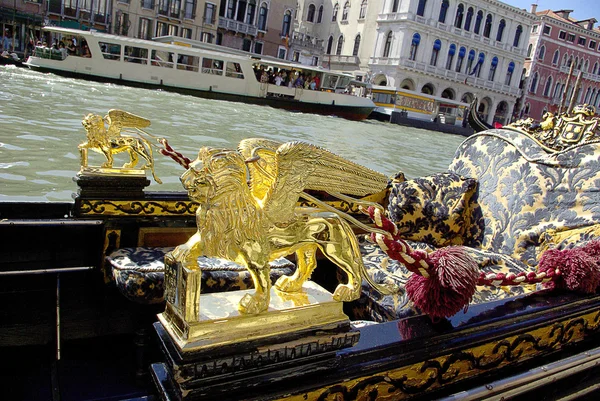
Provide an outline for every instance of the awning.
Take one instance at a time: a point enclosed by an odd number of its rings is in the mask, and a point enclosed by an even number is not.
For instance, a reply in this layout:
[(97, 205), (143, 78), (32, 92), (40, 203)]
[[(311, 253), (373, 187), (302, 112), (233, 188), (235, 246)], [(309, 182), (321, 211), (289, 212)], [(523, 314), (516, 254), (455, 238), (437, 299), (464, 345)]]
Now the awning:
[(27, 13), (4, 7), (0, 7), (0, 19), (3, 21), (14, 21), (22, 23), (34, 24), (41, 25), (43, 21), (43, 16), (40, 15)]

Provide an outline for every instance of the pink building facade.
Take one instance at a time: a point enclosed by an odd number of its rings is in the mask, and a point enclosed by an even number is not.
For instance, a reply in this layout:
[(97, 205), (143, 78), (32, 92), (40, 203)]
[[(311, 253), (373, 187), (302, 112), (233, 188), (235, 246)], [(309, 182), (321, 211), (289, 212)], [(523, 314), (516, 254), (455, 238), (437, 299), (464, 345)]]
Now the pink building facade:
[(577, 78), (581, 75), (579, 90), (575, 93), (574, 104), (585, 103), (595, 106), (597, 114), (600, 104), (600, 30), (594, 26), (596, 19), (576, 20), (570, 16), (571, 10), (547, 10), (536, 12), (534, 5), (531, 11), (537, 15), (538, 21), (533, 24), (523, 72), (527, 78), (523, 85), (523, 97), (519, 117), (530, 117), (540, 120), (545, 112), (557, 113), (562, 103), (562, 111), (566, 110), (571, 102)]

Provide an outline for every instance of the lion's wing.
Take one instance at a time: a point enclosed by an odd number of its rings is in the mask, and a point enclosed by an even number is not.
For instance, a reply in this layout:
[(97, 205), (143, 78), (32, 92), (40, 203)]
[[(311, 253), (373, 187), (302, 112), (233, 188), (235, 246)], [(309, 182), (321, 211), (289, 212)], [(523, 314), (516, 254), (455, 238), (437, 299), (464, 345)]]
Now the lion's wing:
[(283, 144), (277, 150), (277, 174), (265, 208), (270, 216), (280, 221), (290, 216), (293, 211), (301, 192), (307, 189), (341, 193), (358, 196), (363, 196), (383, 190), (387, 186), (388, 180), (387, 176), (348, 160), (320, 147), (307, 143), (295, 141)]
[(111, 109), (105, 118), (108, 124), (108, 136), (112, 138), (120, 136), (121, 130), (124, 128), (145, 128), (151, 125), (150, 120), (122, 110), (115, 109)]
[(238, 146), (238, 150), (247, 161), (247, 165), (250, 177), (250, 190), (253, 196), (260, 202), (265, 200), (270, 197), (270, 193), (273, 188), (278, 172), (277, 155), (277, 149), (284, 143), (272, 140), (260, 138), (249, 138), (241, 141)]

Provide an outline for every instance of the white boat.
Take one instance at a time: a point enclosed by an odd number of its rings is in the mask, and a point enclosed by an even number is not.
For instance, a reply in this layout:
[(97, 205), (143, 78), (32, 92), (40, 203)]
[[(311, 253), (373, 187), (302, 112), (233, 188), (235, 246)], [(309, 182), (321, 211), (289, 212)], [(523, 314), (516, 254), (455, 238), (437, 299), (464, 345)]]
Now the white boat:
[[(143, 40), (91, 31), (85, 31), (55, 27), (44, 27), (67, 46), (75, 39), (75, 50), (65, 57), (60, 51), (38, 46), (34, 55), (29, 57), (25, 65), (33, 69), (74, 77), (173, 91), (202, 97), (268, 105), (289, 110), (338, 116), (354, 120), (364, 120), (376, 106), (371, 100), (363, 96), (364, 88), (354, 86), (353, 78), (350, 74), (258, 57), (217, 51), (184, 43), (163, 43), (158, 40)], [(283, 71), (294, 80), (298, 75), (318, 77), (320, 82), (315, 90), (302, 87), (292, 87), (266, 82), (262, 70), (276, 74)]]

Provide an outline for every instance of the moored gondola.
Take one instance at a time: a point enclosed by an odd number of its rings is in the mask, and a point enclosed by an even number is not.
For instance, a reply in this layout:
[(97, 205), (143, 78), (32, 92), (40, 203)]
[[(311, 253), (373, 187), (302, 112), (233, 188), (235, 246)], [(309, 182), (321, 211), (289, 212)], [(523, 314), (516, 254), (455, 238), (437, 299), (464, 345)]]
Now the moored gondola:
[[(390, 179), (321, 148), (305, 143), (246, 139), (235, 149), (202, 148), (196, 160), (186, 158), (163, 140), (143, 135), (150, 121), (121, 111), (85, 118), (88, 141), (80, 146), (82, 168), (75, 176), (77, 192), (73, 203), (0, 203), (2, 298), (5, 304), (0, 340), (7, 362), (1, 374), (7, 399), (138, 399), (193, 400), (230, 399), (259, 400), (488, 398), (519, 395), (550, 399), (592, 393), (597, 386), (600, 331), (600, 275), (597, 264), (600, 214), (597, 186), (598, 120), (587, 105), (567, 115), (536, 125), (519, 123), (502, 129), (480, 132), (463, 141), (447, 171), (407, 180), (402, 173)], [(187, 192), (146, 191), (153, 160), (145, 146), (153, 142), (182, 167), (182, 183)], [(109, 149), (103, 166), (89, 165), (87, 151)], [(117, 168), (115, 159), (133, 152), (127, 168)]]

